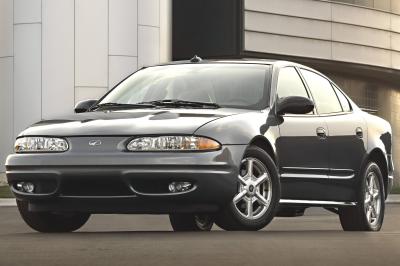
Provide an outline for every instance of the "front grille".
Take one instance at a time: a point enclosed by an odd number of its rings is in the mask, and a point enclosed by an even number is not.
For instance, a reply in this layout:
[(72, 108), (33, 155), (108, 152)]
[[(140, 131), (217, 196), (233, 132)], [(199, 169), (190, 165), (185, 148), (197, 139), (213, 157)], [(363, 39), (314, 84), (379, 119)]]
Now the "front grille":
[(61, 186), (61, 195), (70, 196), (126, 196), (134, 194), (130, 189), (121, 179), (117, 178), (109, 178), (105, 179), (93, 178), (67, 178), (62, 181)]

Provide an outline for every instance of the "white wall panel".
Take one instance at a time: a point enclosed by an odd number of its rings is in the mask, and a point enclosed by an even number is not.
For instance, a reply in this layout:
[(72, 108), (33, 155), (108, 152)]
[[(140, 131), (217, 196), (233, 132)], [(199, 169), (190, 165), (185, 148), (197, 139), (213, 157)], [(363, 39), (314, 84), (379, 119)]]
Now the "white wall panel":
[(159, 42), (159, 28), (146, 26), (139, 26), (138, 33), (139, 42), (138, 47), (138, 54), (139, 52), (138, 61), (138, 67), (146, 66), (155, 64), (159, 62), (160, 43)]
[(14, 120), (14, 134), (18, 134), (25, 128), (31, 124), (40, 120), (41, 118), (41, 24), (22, 24), (14, 26)]
[(340, 22), (352, 24), (365, 26), (379, 29), (390, 30), (390, 14), (388, 13), (374, 10), (360, 7), (346, 5), (336, 4), (332, 4), (332, 20), (335, 22)]
[(400, 70), (400, 52), (392, 51), (392, 68), (394, 68)]
[[(374, 8), (384, 10), (391, 10), (391, 0), (372, 0), (374, 4)], [(397, 1), (399, 0), (394, 0)]]
[(245, 50), (266, 53), (287, 54), (299, 56), (311, 57), (327, 59), (330, 59), (331, 53), (331, 42), (293, 37), (284, 36), (261, 33), (251, 32), (245, 32)]
[(98, 99), (106, 93), (108, 89), (107, 87), (76, 87), (75, 90), (75, 101), (76, 103), (83, 100), (94, 99)]
[(76, 0), (75, 3), (75, 86), (85, 86), (108, 87), (108, 0)]
[(400, 14), (400, 1), (398, 0), (391, 0), (391, 9), (393, 13), (395, 13)]
[(400, 33), (400, 15), (397, 15), (391, 14), (391, 29), (392, 31)]
[(396, 33), (391, 33), (391, 49), (393, 50), (400, 51), (400, 34)]
[(286, 35), (297, 36), (330, 40), (331, 36), (331, 22), (318, 21), (309, 19), (290, 17), (265, 13), (246, 11), (245, 14), (245, 29), (248, 30), (279, 34)]
[(109, 61), (109, 70), (110, 80), (109, 89), (110, 89), (120, 82), (122, 80), (132, 73), (137, 70), (137, 66), (138, 62), (136, 57), (114, 56), (110, 56)]
[(73, 112), (74, 102), (74, 0), (43, 0), (43, 15), (42, 34), (43, 34), (42, 53), (42, 118), (48, 118), (66, 114)]
[(13, 142), (13, 90), (13, 58), (9, 57), (7, 58), (0, 58), (0, 104), (1, 108), (0, 117), (0, 123), (1, 127), (0, 134), (0, 172), (5, 172), (4, 163), (7, 155), (12, 152)]
[[(138, 16), (139, 22), (137, 22), (141, 25), (158, 26), (159, 26), (160, 17), (159, 12), (160, 14), (160, 9), (159, 11), (160, 5), (159, 0), (138, 0)], [(161, 0), (164, 1), (166, 0)]]
[(376, 48), (359, 46), (357, 45), (337, 43), (332, 43), (332, 55), (333, 59), (346, 62), (352, 62), (356, 63), (372, 65), (386, 67), (391, 67), (391, 53), (389, 50), (385, 50)]
[(113, 0), (109, 2), (109, 55), (124, 55), (137, 56), (137, 4), (138, 6), (137, 0)]
[(332, 23), (332, 41), (346, 42), (356, 44), (372, 46), (386, 49), (390, 49), (391, 44), (390, 37), (390, 32), (388, 31), (381, 30), (364, 27), (355, 26), (346, 24)]
[(14, 23), (34, 23), (41, 22), (41, 0), (14, 0)]
[(0, 0), (0, 57), (11, 56), (13, 55), (13, 0)]
[(324, 2), (305, 0), (245, 0), (245, 9), (249, 10), (262, 11), (270, 13), (274, 13), (287, 15), (326, 20), (331, 20), (331, 4), (327, 2)]

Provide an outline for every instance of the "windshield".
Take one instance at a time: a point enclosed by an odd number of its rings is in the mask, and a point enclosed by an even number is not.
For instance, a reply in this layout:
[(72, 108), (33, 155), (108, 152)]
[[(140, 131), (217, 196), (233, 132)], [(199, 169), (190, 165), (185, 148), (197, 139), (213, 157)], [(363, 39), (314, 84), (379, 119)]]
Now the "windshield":
[[(260, 110), (267, 107), (267, 95), (265, 83), (267, 73), (269, 73), (270, 66), (266, 65), (236, 64), (181, 64), (179, 65), (174, 65), (150, 67), (137, 72), (132, 75), (120, 84), (101, 100), (100, 104), (114, 103), (115, 104), (133, 104), (146, 103), (155, 101), (174, 100), (209, 103), (213, 103), (220, 107), (225, 107)], [(207, 109), (207, 104), (203, 106)]]

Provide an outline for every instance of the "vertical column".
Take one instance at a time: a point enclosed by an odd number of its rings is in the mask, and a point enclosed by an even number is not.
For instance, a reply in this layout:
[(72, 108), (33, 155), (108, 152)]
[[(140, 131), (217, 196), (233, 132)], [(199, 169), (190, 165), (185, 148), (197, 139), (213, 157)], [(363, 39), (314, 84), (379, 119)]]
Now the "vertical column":
[(74, 16), (74, 0), (43, 0), (42, 5), (43, 6), (42, 37), (42, 117), (46, 119), (55, 117), (73, 112), (74, 102)]
[(40, 120), (42, 116), (41, 113), (41, 29), (41, 0), (15, 0), (14, 3), (14, 90), (14, 104), (13, 108), (14, 112), (14, 135), (19, 134), (25, 128), (31, 124)]
[(137, 68), (137, 41), (138, 43), (137, 34), (137, 18), (138, 11), (137, 7), (138, 5), (137, 0), (113, 0), (109, 2), (109, 82), (108, 86), (111, 88), (124, 78), (135, 71)]
[(160, 0), (138, 0), (138, 67), (142, 67), (148, 65), (159, 63), (160, 59)]
[(4, 163), (7, 155), (12, 152), (13, 142), (13, 63), (13, 0), (0, 0), (0, 104), (1, 108), (0, 117), (0, 173), (5, 171)]
[(96, 99), (103, 95), (108, 90), (108, 0), (75, 0), (75, 102), (86, 99)]

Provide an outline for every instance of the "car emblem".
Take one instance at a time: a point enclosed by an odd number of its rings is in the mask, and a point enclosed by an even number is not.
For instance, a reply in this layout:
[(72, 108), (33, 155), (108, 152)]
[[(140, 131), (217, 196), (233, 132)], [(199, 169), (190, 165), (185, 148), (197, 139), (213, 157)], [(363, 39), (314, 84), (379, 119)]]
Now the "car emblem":
[(100, 146), (102, 144), (101, 140), (90, 140), (89, 142), (89, 146)]

